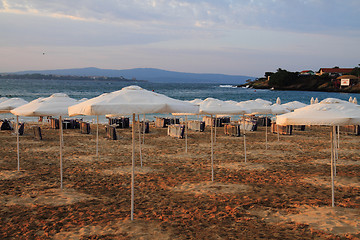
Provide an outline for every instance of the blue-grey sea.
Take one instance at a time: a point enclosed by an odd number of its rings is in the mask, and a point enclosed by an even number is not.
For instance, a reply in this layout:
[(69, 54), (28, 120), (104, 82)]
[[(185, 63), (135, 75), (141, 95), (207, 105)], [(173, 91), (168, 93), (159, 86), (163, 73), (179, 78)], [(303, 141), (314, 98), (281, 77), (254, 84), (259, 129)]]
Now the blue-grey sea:
[[(238, 101), (251, 100), (260, 98), (274, 102), (280, 97), (282, 103), (298, 100), (309, 105), (311, 97), (321, 100), (329, 97), (347, 100), (351, 97), (355, 97), (360, 100), (360, 94), (319, 92), (305, 91), (277, 91), (253, 89), (235, 88), (227, 85), (196, 83), (163, 83), (141, 82), (132, 83), (128, 82), (102, 81), (77, 81), (55, 80), (12, 80), (0, 79), (0, 97), (19, 97), (29, 101), (33, 100), (40, 97), (47, 97), (54, 93), (66, 93), (71, 97), (77, 99), (88, 98), (92, 98), (104, 93), (119, 90), (126, 86), (133, 85), (137, 85), (145, 89), (164, 94), (170, 97), (182, 100), (192, 100), (196, 98), (204, 99), (210, 97), (222, 100), (231, 100)], [(9, 114), (4, 117), (12, 117)]]

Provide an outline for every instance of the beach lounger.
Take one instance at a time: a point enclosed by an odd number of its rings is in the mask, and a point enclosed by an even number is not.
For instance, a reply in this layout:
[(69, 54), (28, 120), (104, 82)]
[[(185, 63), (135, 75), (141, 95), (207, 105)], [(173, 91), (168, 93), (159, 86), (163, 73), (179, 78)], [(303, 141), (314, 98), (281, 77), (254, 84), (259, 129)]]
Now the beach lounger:
[(293, 125), (293, 130), (300, 131), (305, 131), (305, 125)]
[(81, 122), (80, 125), (80, 132), (83, 134), (90, 134), (90, 123), (85, 122)]
[[(213, 117), (213, 126), (219, 127), (223, 127), (225, 123), (230, 123), (231, 119), (230, 117), (221, 117), (217, 118)], [(203, 118), (204, 123), (205, 121), (205, 126), (211, 126), (211, 117), (205, 116)]]
[(106, 133), (106, 137), (111, 140), (117, 140), (116, 127), (115, 125), (106, 125), (105, 127)]
[(180, 124), (180, 119), (178, 118), (164, 118), (156, 117), (155, 122), (155, 127), (160, 128), (165, 128), (170, 125), (175, 124)]
[(348, 125), (344, 126), (340, 126), (340, 132), (343, 132), (351, 134), (360, 135), (360, 126), (358, 125)]
[(278, 125), (277, 127), (276, 123), (272, 123), (271, 127), (271, 131), (274, 133), (278, 133), (276, 132), (279, 131), (279, 134), (286, 135), (292, 135), (292, 125)]
[(43, 139), (42, 137), (41, 128), (38, 126), (34, 126), (30, 127), (32, 128), (34, 134), (34, 138), (37, 140), (41, 140)]
[(184, 137), (185, 127), (184, 125), (176, 124), (172, 124), (174, 125), (169, 125), (168, 128), (168, 135), (172, 137), (177, 137), (175, 138), (183, 139)]
[(243, 120), (239, 120), (240, 128), (242, 130), (244, 130), (245, 127), (245, 131), (256, 131), (257, 129), (257, 122), (254, 120), (247, 119)]
[(109, 122), (109, 125), (113, 125), (117, 127), (115, 128), (129, 128), (130, 126), (130, 121), (128, 117), (118, 117), (116, 118), (108, 118)]
[(53, 129), (59, 129), (59, 119), (54, 118), (50, 118), (50, 122), (52, 130)]
[[(142, 120), (140, 123), (141, 132), (144, 133), (142, 132), (149, 133), (150, 132), (149, 129), (150, 129), (149, 126), (149, 122), (145, 122), (145, 124)], [(145, 125), (145, 132), (144, 129), (144, 123)]]
[(236, 123), (228, 123), (224, 125), (224, 132), (226, 135), (238, 137), (242, 135), (241, 134), (240, 124)]
[(19, 128), (18, 129), (19, 135), (23, 135), (24, 133), (24, 129), (25, 123), (19, 123)]
[(188, 122), (188, 129), (190, 130), (203, 132), (205, 129), (205, 123), (206, 122), (197, 120), (193, 120)]
[(266, 126), (266, 120), (267, 122), (267, 126), (270, 126), (271, 124), (271, 119), (268, 117), (254, 117), (253, 119), (256, 121), (258, 126)]
[(5, 119), (6, 120), (0, 120), (0, 130), (13, 130), (13, 128), (11, 122)]

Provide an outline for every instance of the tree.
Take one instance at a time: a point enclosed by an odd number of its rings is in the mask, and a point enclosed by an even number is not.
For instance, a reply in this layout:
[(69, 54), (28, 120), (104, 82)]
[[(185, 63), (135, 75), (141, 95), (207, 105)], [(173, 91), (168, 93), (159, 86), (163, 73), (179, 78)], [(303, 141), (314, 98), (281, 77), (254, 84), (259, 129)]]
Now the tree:
[(298, 74), (293, 72), (289, 72), (280, 68), (279, 68), (276, 73), (272, 74), (270, 77), (269, 84), (270, 86), (281, 87), (288, 86), (295, 83), (298, 79)]

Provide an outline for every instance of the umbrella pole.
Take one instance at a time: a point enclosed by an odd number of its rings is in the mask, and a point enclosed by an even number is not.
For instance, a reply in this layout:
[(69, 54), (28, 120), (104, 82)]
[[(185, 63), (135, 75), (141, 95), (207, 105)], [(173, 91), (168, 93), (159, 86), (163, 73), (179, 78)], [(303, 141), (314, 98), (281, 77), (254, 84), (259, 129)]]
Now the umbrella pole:
[(185, 119), (185, 153), (189, 152), (188, 151), (188, 119), (186, 114)]
[(135, 151), (135, 113), (133, 113), (133, 117), (132, 134), (132, 163), (131, 180), (131, 221), (135, 220), (134, 219), (134, 188), (135, 170), (135, 157), (134, 159)]
[(243, 131), (244, 129), (243, 133), (244, 147), (244, 152), (245, 162), (247, 162), (247, 158), (246, 147), (246, 136), (245, 121), (245, 117), (243, 114)]
[(214, 129), (215, 127), (214, 134), (214, 142), (216, 145), (216, 141), (217, 129), (217, 115), (215, 115), (215, 122), (214, 126), (215, 124)]
[(268, 128), (267, 130), (268, 126), (267, 122), (268, 124), (267, 113), (265, 118), (266, 128), (265, 134), (266, 144), (266, 151), (268, 148), (268, 142), (267, 139), (268, 137), (267, 134), (268, 136), (267, 132)]
[(143, 116), (143, 124), (144, 122), (143, 127), (143, 143), (144, 145), (145, 134), (145, 130), (146, 128), (145, 123), (146, 119), (145, 118), (145, 113)]
[(19, 151), (19, 118), (17, 114), (16, 119), (16, 128), (17, 144), (17, 170), (20, 171), (20, 166)]
[(142, 155), (141, 139), (141, 132), (140, 121), (140, 117), (138, 113), (138, 122), (139, 138), (139, 147), (140, 161), (141, 167), (143, 166)]
[(211, 165), (212, 177), (212, 181), (214, 181), (214, 170), (213, 161), (214, 163), (213, 144), (214, 141), (213, 136), (213, 115), (211, 115)]
[(334, 207), (334, 128), (333, 131), (331, 131), (331, 161), (331, 186), (332, 202), (332, 207)]
[[(277, 130), (278, 141), (280, 141), (279, 128), (277, 123), (276, 122)], [(277, 119), (277, 114), (276, 117)]]
[(63, 189), (63, 164), (62, 159), (63, 161), (62, 157), (63, 141), (63, 129), (62, 118), (63, 117), (59, 116), (59, 120), (60, 134), (60, 181), (61, 183), (60, 188)]
[(339, 144), (340, 142), (340, 126), (337, 126), (337, 130), (338, 138), (337, 147), (340, 148)]
[(99, 117), (97, 114), (97, 125), (96, 140), (96, 156), (98, 159), (99, 155), (98, 152), (99, 138)]

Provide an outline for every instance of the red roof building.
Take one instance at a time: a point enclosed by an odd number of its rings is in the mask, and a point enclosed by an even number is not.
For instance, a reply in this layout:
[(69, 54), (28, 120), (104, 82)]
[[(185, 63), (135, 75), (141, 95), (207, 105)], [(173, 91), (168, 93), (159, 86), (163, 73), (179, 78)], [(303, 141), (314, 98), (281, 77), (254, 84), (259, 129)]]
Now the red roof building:
[(318, 75), (322, 75), (328, 73), (326, 74), (333, 75), (340, 75), (352, 73), (351, 72), (355, 69), (351, 68), (320, 68)]

